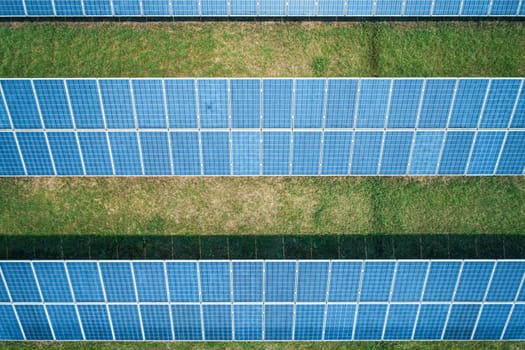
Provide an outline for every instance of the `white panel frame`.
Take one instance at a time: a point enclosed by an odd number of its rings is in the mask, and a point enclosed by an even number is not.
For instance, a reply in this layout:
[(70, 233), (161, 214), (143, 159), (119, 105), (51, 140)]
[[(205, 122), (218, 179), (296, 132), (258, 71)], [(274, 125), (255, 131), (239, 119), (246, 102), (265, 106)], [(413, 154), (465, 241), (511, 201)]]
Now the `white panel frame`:
[(328, 272), (326, 285), (325, 302), (322, 331), (322, 336), (321, 340), (325, 342), (325, 338), (327, 319), (329, 301), (329, 296), (331, 280), (332, 262), (330, 259), (328, 267)]
[(349, 159), (348, 170), (347, 174), (350, 175), (352, 174), (353, 152), (354, 154), (355, 140), (356, 130), (358, 114), (360, 97), (361, 89), (361, 85), (362, 79), (359, 79), (357, 84), (357, 88), (354, 106), (353, 124), (352, 131), (352, 136), (350, 152)]
[[(172, 136), (171, 132), (169, 115), (169, 111), (167, 103), (167, 98), (165, 84), (165, 79), (161, 79), (163, 98), (163, 105), (165, 116), (166, 122), (167, 136), (169, 151), (169, 155), (171, 174), (173, 176), (175, 175), (174, 168), (173, 151), (171, 138)], [(170, 1), (169, 5), (171, 10), (171, 0)], [(171, 308), (170, 311), (171, 313)]]
[(25, 162), (19, 143), (17, 135), (17, 133), (15, 129), (10, 111), (3, 89), (2, 83), (0, 80), (0, 93), (6, 112), (9, 122), (11, 129), (12, 134), (15, 142), (24, 173), (25, 176), (28, 176), (27, 168)]
[[(198, 136), (199, 152), (200, 168), (200, 172), (201, 176), (204, 176), (204, 171), (203, 152), (202, 141), (201, 118), (200, 109), (199, 96), (199, 92), (198, 79), (194, 79), (194, 90), (196, 106), (196, 116), (197, 120)], [(199, 1), (199, 10), (200, 8), (200, 0)]]
[(109, 323), (112, 336), (112, 340), (116, 340), (113, 324), (111, 313), (109, 309), (109, 304), (107, 298), (107, 296), (100, 266), (100, 261), (97, 261), (97, 267), (99, 279), (103, 293), (104, 303), (106, 307), (106, 311), (108, 316)]
[(464, 259), (461, 263), (454, 289), (451, 301), (448, 303), (450, 304), (448, 310), (445, 322), (443, 326), (442, 333), (440, 339), (440, 340), (444, 340), (444, 336), (445, 336), (453, 305), (455, 304), (455, 299), (456, 295), (461, 279), (464, 266)]
[(296, 79), (293, 79), (292, 88), (291, 120), (290, 137), (290, 145), (289, 166), (289, 176), (293, 176), (293, 168), (294, 164), (293, 160), (294, 154), (294, 135), (295, 133), (294, 128), (295, 110), (296, 88)]
[(145, 175), (145, 171), (144, 164), (142, 148), (141, 138), (139, 129), (138, 118), (136, 110), (135, 97), (133, 85), (133, 81), (130, 79), (128, 82), (129, 89), (131, 101), (132, 110), (134, 121), (136, 137), (138, 145), (139, 152), (139, 156), (141, 167), (141, 171), (143, 176)]
[(77, 128), (76, 121), (74, 114), (70, 97), (69, 90), (66, 80), (63, 80), (63, 85), (67, 100), (69, 113), (71, 118), (75, 137), (78, 149), (80, 159), (83, 173), (84, 176), (86, 176), (86, 171), (83, 154), (80, 144), (80, 140), (79, 140)]
[(392, 98), (394, 82), (394, 79), (390, 79), (390, 84), (388, 98), (387, 107), (385, 115), (384, 123), (383, 128), (383, 132), (380, 150), (380, 153), (378, 162), (377, 166), (376, 175), (380, 175), (381, 174), (381, 170), (384, 150), (384, 146), (386, 138), (390, 113)]
[(475, 334), (482, 314), (486, 301), (488, 294), (492, 284), (493, 279), (498, 263), (497, 261), (493, 263), (493, 266), (489, 280), (487, 284), (486, 289), (483, 296), (483, 300), (480, 307), (475, 323), (474, 327), (471, 334), (470, 340), (474, 340)]
[(129, 266), (131, 274), (134, 292), (138, 314), (140, 325), (142, 340), (146, 340), (145, 337), (144, 329), (141, 311), (140, 302), (135, 276), (134, 265), (132, 261), (129, 261)]
[(417, 311), (416, 316), (413, 327), (410, 340), (414, 340), (417, 327), (419, 320), (420, 313), (422, 304), (424, 299), (427, 283), (429, 275), (431, 268), (432, 261), (428, 259), (427, 263), (427, 267), (421, 292)]
[(329, 88), (328, 79), (325, 80), (324, 89), (323, 106), (322, 117), (322, 121), (321, 138), (320, 143), (319, 158), (319, 162), (318, 175), (322, 175), (323, 160), (324, 146), (325, 133), (326, 119), (327, 108), (328, 90)]
[(30, 265), (39, 295), (41, 301), (43, 306), (44, 311), (48, 324), (49, 327), (51, 331), (53, 341), (56, 341), (56, 338), (53, 326), (48, 313), (46, 302), (43, 296), (38, 278), (32, 261), (29, 261)]
[(516, 293), (510, 310), (506, 321), (500, 337), (500, 340), (504, 340), (505, 335), (509, 324), (513, 314), (515, 307), (515, 306), (518, 302), (518, 299), (524, 284), (525, 280), (525, 274), (524, 272), (520, 283), (520, 284)]
[(396, 261), (394, 267), (394, 269), (390, 287), (387, 305), (385, 317), (383, 326), (382, 331), (381, 340), (383, 341), (384, 339), (387, 326), (389, 317), (390, 308), (392, 300), (392, 297), (396, 280), (398, 267), (398, 261)]
[(68, 284), (72, 298), (76, 314), (80, 329), (82, 337), (82, 340), (86, 341), (86, 338), (83, 325), (78, 308), (76, 297), (70, 277), (69, 271), (68, 268), (66, 261), (64, 261), (63, 264)]
[(18, 324), (19, 328), (20, 331), (24, 341), (28, 340), (27, 339), (26, 335), (20, 320), (18, 313), (14, 304), (13, 301), (9, 286), (8, 285), (4, 275), (2, 266), (0, 264), (0, 278), (4, 285), (8, 296), (9, 302), (11, 303), (12, 309)]
[(410, 174), (412, 159), (416, 141), (419, 124), (422, 108), (423, 103), (425, 94), (427, 79), (424, 79), (422, 84), (420, 96), (419, 100), (417, 113), (416, 117), (416, 121), (410, 148), (408, 161), (406, 169), (406, 175), (409, 176)]
[(459, 85), (459, 79), (456, 79), (452, 98), (451, 103), (449, 107), (449, 111), (447, 119), (446, 125), (443, 136), (441, 147), (438, 158), (434, 175), (438, 176), (441, 169), (441, 163), (446, 143), (448, 137), (448, 133), (451, 119), (455, 105), (456, 98)]
[(101, 91), (99, 79), (96, 79), (96, 82), (99, 100), (100, 107), (103, 121), (103, 124), (105, 132), (110, 159), (112, 170), (113, 175), (115, 176), (116, 174), (114, 162), (112, 149), (108, 130), (106, 118), (105, 107)]

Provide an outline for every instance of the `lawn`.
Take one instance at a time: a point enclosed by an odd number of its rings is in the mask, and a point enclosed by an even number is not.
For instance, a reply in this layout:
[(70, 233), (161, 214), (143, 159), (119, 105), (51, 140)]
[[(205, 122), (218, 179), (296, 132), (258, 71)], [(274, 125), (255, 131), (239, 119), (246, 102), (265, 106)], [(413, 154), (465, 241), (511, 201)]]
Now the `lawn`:
[[(378, 239), (370, 244), (382, 247), (392, 233), (424, 238), (430, 234), (469, 234), (498, 234), (519, 237), (514, 245), (523, 247), (525, 228), (525, 177), (435, 178), (306, 178), (80, 178), (0, 179), (0, 232), (5, 243), (9, 237), (32, 237), (31, 250), (50, 235), (72, 238), (76, 252), (85, 249), (80, 240), (87, 235), (104, 237), (152, 235), (207, 236), (211, 248), (211, 235), (232, 234), (247, 240), (254, 236), (303, 234), (302, 240), (289, 239), (298, 246), (307, 236), (321, 235), (337, 239), (344, 234), (368, 234)], [(525, 25), (519, 22), (401, 23), (241, 23), (0, 23), (0, 77), (220, 77), (350, 77), (363, 76), (414, 77), (525, 76)], [(199, 343), (174, 344), (160, 343), (0, 343), (0, 349), (244, 349), (442, 349), (524, 349), (525, 345), (519, 342), (349, 343)], [(463, 236), (458, 240), (448, 239), (448, 247), (466, 248)], [(418, 241), (419, 249), (424, 250), (425, 241)]]

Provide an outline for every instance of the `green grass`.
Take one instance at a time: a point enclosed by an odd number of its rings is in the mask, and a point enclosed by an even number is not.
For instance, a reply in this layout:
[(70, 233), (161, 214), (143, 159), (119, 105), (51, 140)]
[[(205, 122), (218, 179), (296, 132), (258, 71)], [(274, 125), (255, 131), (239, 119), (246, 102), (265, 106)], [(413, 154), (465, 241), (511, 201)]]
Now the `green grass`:
[(93, 23), (89, 24), (43, 23), (0, 23), (0, 76), (5, 77), (155, 77), (159, 76), (172, 77), (227, 77), (295, 76), (299, 77), (326, 76), (519, 76), (525, 75), (525, 24), (519, 22), (405, 23), (240, 23)]
[(427, 178), (305, 178), (49, 178), (35, 179), (2, 179), (0, 189), (0, 220), (4, 234), (101, 234), (105, 235), (132, 234), (301, 234), (386, 233), (390, 234), (463, 233), (525, 234), (525, 177)]
[[(87, 350), (91, 349), (104, 350), (108, 349), (137, 350), (204, 350), (288, 350), (292, 349), (301, 350), (321, 349), (320, 344), (307, 342), (301, 343), (197, 343), (153, 343), (149, 342), (143, 343), (84, 343), (33, 343), (29, 344), (25, 343), (0, 343), (0, 350), (27, 350), (39, 349), (62, 350), (70, 350), (80, 349)], [(331, 343), (322, 343), (322, 349), (331, 350), (352, 350), (356, 349), (363, 350), (399, 350), (403, 349), (412, 350), (434, 350), (446, 348), (452, 350), (475, 350), (479, 349), (498, 350), (518, 350), (525, 349), (525, 344), (521, 342), (421, 342), (414, 343), (400, 342), (360, 342), (356, 343), (342, 342), (335, 342)]]

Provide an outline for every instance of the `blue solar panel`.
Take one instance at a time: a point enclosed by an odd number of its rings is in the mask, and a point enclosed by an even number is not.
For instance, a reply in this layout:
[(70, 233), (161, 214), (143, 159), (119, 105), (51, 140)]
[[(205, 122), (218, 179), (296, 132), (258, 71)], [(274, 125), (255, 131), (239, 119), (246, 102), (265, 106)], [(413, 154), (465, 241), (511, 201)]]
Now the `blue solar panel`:
[(524, 273), (525, 273), (525, 263), (521, 262), (499, 262), (496, 268), (488, 295), (487, 296), (487, 301), (513, 301), (517, 292)]
[(84, 2), (84, 6), (86, 15), (91, 16), (108, 16), (112, 15), (112, 12), (110, 2), (106, 0), (83, 0)]
[(293, 262), (266, 262), (266, 296), (265, 300), (268, 302), (290, 302), (294, 300), (295, 284), (295, 274), (296, 264)]
[(497, 169), (497, 174), (521, 174), (525, 166), (525, 152), (523, 152), (523, 146), (525, 142), (525, 132), (509, 132), (501, 157), (499, 165)]
[(287, 1), (285, 0), (260, 0), (260, 10), (259, 14), (262, 15), (268, 16), (285, 15), (286, 13), (286, 5)]
[(139, 15), (141, 14), (141, 10), (140, 1), (138, 0), (113, 0), (113, 2), (114, 14), (118, 16), (134, 16)]
[(466, 340), (470, 339), (479, 311), (480, 305), (453, 305), (450, 314), (445, 333), (444, 335), (444, 339), (453, 339)]
[(105, 305), (78, 305), (78, 309), (86, 339), (87, 340), (110, 340), (113, 338), (110, 326), (110, 320), (108, 315), (108, 311)]
[(19, 0), (5, 0), (1, 2), (0, 3), (0, 16), (23, 16), (24, 14), (24, 10), (23, 3)]
[(457, 15), (459, 12), (461, 5), (461, 0), (434, 0), (435, 2), (434, 4), (433, 15), (439, 16), (441, 15), (446, 16)]
[(491, 11), (491, 15), (516, 15), (518, 7), (521, 1), (517, 0), (493, 0)]
[(489, 6), (490, 0), (464, 0), (463, 4), (462, 15), (468, 16), (472, 15), (474, 16), (487, 15), (488, 13)]
[(2, 82), (2, 86), (4, 94), (12, 120), (13, 124), (15, 128), (40, 128), (42, 127), (34, 95), (30, 80), (7, 80)]
[(507, 340), (520, 339), (525, 339), (525, 305), (521, 304), (520, 305), (516, 305), (513, 311), (506, 330), (503, 339)]
[(501, 132), (479, 132), (477, 138), (467, 172), (469, 174), (486, 175), (490, 175), (492, 174), (497, 161), (505, 133)]
[(0, 175), (24, 175), (24, 169), (20, 157), (13, 133), (0, 133), (0, 143), (2, 146), (2, 157), (0, 157)]
[(20, 328), (14, 312), (14, 308), (12, 306), (4, 305), (0, 305), (0, 318), (2, 321), (2, 325), (0, 328), (0, 340), (23, 340), (23, 336), (20, 330)]
[(172, 12), (174, 16), (199, 16), (198, 0), (180, 0), (178, 1), (172, 1)]
[(232, 126), (234, 128), (259, 128), (261, 125), (261, 105), (260, 101), (261, 93), (261, 85), (260, 80), (251, 79), (239, 80), (234, 79), (230, 81), (231, 93), (231, 104)]
[(169, 135), (165, 132), (140, 132), (141, 145), (144, 167), (144, 171), (145, 175), (170, 175), (171, 171), (170, 150), (168, 140)]
[(293, 158), (292, 175), (317, 175), (319, 171), (320, 144), (321, 134), (316, 132), (294, 132), (293, 147)]
[(0, 278), (0, 302), (8, 302), (9, 300), (9, 298), (7, 290), (2, 280)]
[(107, 127), (112, 128), (135, 128), (135, 120), (133, 110), (132, 99), (130, 91), (129, 80), (100, 80), (100, 89), (103, 102), (103, 106), (105, 113)]
[(459, 80), (458, 87), (450, 120), (449, 128), (476, 128), (482, 111), (483, 101), (484, 103), (488, 82), (488, 80), (484, 79), (468, 79), (464, 80)]
[(231, 301), (230, 276), (230, 266), (228, 262), (202, 262), (200, 265), (200, 276), (202, 292), (202, 301), (222, 302)]
[(525, 89), (522, 88), (521, 94), (518, 101), (513, 119), (511, 126), (513, 128), (524, 128), (525, 126)]
[(356, 305), (333, 304), (328, 306), (326, 319), (325, 340), (348, 340), (352, 339), (355, 311)]
[(263, 132), (263, 175), (288, 175), (290, 172), (290, 142), (291, 134), (288, 132)]
[(170, 299), (175, 302), (198, 302), (199, 300), (198, 282), (197, 275), (197, 267), (195, 262), (168, 262), (166, 265), (168, 280)]
[(426, 16), (430, 14), (431, 7), (432, 3), (432, 0), (406, 0), (405, 10), (404, 14), (407, 16)]
[(314, 0), (293, 0), (288, 2), (288, 15), (293, 16), (313, 16), (315, 13), (315, 4)]
[(62, 80), (35, 80), (34, 83), (36, 94), (44, 122), (45, 128), (73, 128), (70, 110), (69, 111), (67, 96), (64, 88), (64, 84)]
[(36, 262), (33, 264), (42, 294), (44, 302), (69, 302), (73, 301), (71, 292), (69, 286), (64, 265), (62, 262)]
[(137, 305), (110, 305), (109, 308), (114, 332), (116, 340), (142, 340), (142, 336), (139, 318), (138, 307)]
[(46, 141), (45, 134), (41, 132), (24, 132), (20, 133), (17, 133), (18, 142), (21, 150), (28, 174), (29, 175), (53, 175), (54, 173), (52, 164)]
[(356, 132), (355, 135), (354, 146), (351, 163), (351, 174), (356, 175), (376, 174), (380, 155), (383, 132)]
[(501, 335), (509, 313), (512, 305), (499, 305), (485, 304), (481, 313), (476, 329), (473, 339), (480, 340), (499, 339)]
[(200, 309), (199, 305), (172, 305), (172, 313), (174, 334), (175, 340), (202, 340), (201, 320)]
[(207, 341), (212, 340), (232, 340), (232, 320), (231, 322), (232, 313), (231, 306), (227, 305), (203, 305), (203, 318), (205, 334), (205, 338)]
[(105, 289), (107, 301), (112, 302), (133, 302), (137, 301), (132, 278), (132, 273), (130, 265), (128, 262), (115, 263), (100, 263), (100, 268)]
[[(166, 99), (168, 112), (169, 115), (170, 127), (175, 128), (197, 128), (197, 114), (194, 81), (189, 79), (175, 80), (168, 80), (165, 80)], [(173, 2), (176, 4), (180, 2)]]
[(451, 300), (459, 273), (461, 264), (460, 262), (432, 262), (429, 273), (423, 299), (425, 301), (446, 301)]
[(78, 146), (75, 134), (71, 132), (48, 132), (47, 134), (50, 146), (57, 172), (57, 175), (83, 175), (83, 169)]
[(222, 0), (201, 0), (201, 7), (202, 15), (205, 16), (220, 16), (227, 15), (228, 13), (227, 2)]
[(354, 337), (355, 340), (374, 340), (381, 339), (386, 313), (387, 305), (369, 304), (361, 304), (358, 309), (357, 320)]
[(494, 263), (490, 262), (465, 262), (463, 268), (460, 281), (458, 287), (455, 298), (458, 301), (482, 301), (493, 269)]
[(348, 171), (348, 166), (352, 141), (352, 132), (325, 132), (324, 135), (323, 151), (322, 156), (322, 175), (347, 175)]
[(316, 79), (317, 80), (300, 80), (296, 81), (295, 100), (294, 128), (321, 128), (323, 118), (325, 81)]
[(51, 0), (25, 0), (25, 3), (28, 15), (37, 16), (52, 16), (54, 15), (53, 6)]
[(6, 107), (0, 94), (0, 128), (9, 129), (10, 127), (10, 123)]
[(165, 128), (167, 124), (166, 119), (166, 113), (164, 107), (164, 102), (162, 80), (158, 79), (154, 80), (133, 80), (133, 90), (138, 126), (141, 128)]
[(414, 148), (412, 152), (412, 158), (410, 164), (410, 169), (409, 173), (412, 175), (424, 175), (435, 174), (444, 133), (442, 132), (418, 132), (416, 135), (416, 139), (414, 144)]
[(140, 305), (142, 320), (144, 330), (145, 340), (173, 340), (172, 329), (170, 321), (169, 308), (167, 305)]
[(228, 99), (227, 80), (198, 80), (199, 96), (199, 104), (201, 124), (201, 128), (228, 128)]
[(57, 16), (81, 16), (83, 15), (82, 6), (81, 0), (54, 0), (55, 7)]
[(333, 262), (332, 265), (331, 272), (329, 296), (329, 300), (337, 302), (348, 301), (356, 301), (359, 288), (359, 284), (361, 273), (361, 262)]
[(72, 107), (77, 128), (104, 128), (104, 124), (97, 84), (95, 80), (68, 80), (67, 83), (70, 99)]
[(87, 175), (112, 175), (112, 168), (110, 155), (106, 136), (104, 133), (88, 132), (80, 133), (78, 135)]
[(170, 8), (169, 3), (164, 0), (142, 0), (143, 14), (146, 16), (169, 16), (170, 14)]
[(516, 79), (514, 80), (493, 80), (489, 94), (487, 99), (482, 121), (480, 127), (483, 128), (506, 128), (509, 122), (520, 86), (521, 81)]
[(266, 305), (265, 307), (265, 340), (292, 340), (293, 316), (293, 305)]
[(98, 268), (96, 263), (91, 263), (83, 262), (85, 263), (68, 262), (67, 266), (72, 286), (75, 299), (78, 302), (99, 302), (104, 301), (103, 289), (100, 280)]
[(260, 132), (235, 132), (232, 134), (233, 172), (234, 175), (258, 175), (260, 172)]
[(201, 134), (202, 142), (202, 153), (204, 169), (204, 175), (230, 175), (230, 155), (229, 134), (226, 132), (206, 132)]
[(398, 0), (377, 0), (376, 5), (376, 10), (375, 14), (379, 16), (387, 16), (400, 15), (402, 11), (402, 6), (403, 2)]
[(358, 80), (348, 80), (346, 79), (342, 80), (336, 79), (338, 80), (329, 80), (327, 100), (326, 115), (325, 128), (353, 128), (354, 119), (355, 101), (357, 92)]
[(49, 317), (55, 336), (56, 340), (83, 340), (83, 338), (79, 322), (79, 319), (76, 312), (75, 306), (71, 305), (46, 305)]
[(171, 133), (171, 139), (174, 173), (176, 175), (200, 175), (201, 171), (200, 166), (200, 161), (199, 146), (198, 133), (194, 132), (179, 132), (175, 133)]
[(395, 264), (392, 262), (366, 262), (365, 267), (360, 300), (363, 301), (388, 301), (393, 277)]
[(292, 103), (292, 92), (293, 82), (289, 79), (270, 79), (263, 81), (263, 127), (268, 128), (287, 128), (291, 127)]
[(469, 156), (471, 147), (474, 137), (474, 132), (448, 132), (446, 136), (446, 140), (439, 168), (439, 174), (464, 174)]
[(413, 132), (387, 132), (385, 138), (380, 172), (381, 174), (398, 175), (406, 174), (407, 166), (409, 159), (413, 136)]
[(392, 297), (392, 301), (419, 301), (421, 297), (425, 278), (427, 270), (428, 263), (424, 262), (399, 262), (398, 264)]
[(262, 340), (262, 305), (235, 305), (234, 310), (235, 336), (235, 340)]
[(412, 333), (418, 310), (418, 305), (398, 305), (391, 305), (389, 310), (387, 322), (384, 335), (384, 339), (391, 340), (407, 340), (411, 339)]
[(233, 262), (233, 287), (234, 301), (239, 302), (253, 302), (262, 301), (262, 297), (263, 289), (262, 291), (263, 278), (262, 263), (258, 262)]
[(348, 1), (347, 6), (347, 15), (350, 16), (371, 16), (373, 11), (373, 2), (365, 0), (356, 0), (354, 1)]
[(41, 301), (36, 282), (31, 267), (29, 263), (14, 262), (12, 263), (0, 263), (0, 265), (13, 301), (16, 302), (37, 302)]
[(419, 128), (445, 128), (446, 126), (454, 91), (455, 84), (455, 80), (450, 79), (446, 80), (442, 79), (429, 79), (427, 82), (419, 122)]
[(257, 14), (257, 2), (252, 1), (248, 0), (231, 0), (230, 3), (231, 9), (230, 11), (231, 15), (246, 16), (252, 16)]
[(325, 305), (297, 305), (296, 310), (295, 333), (295, 340), (322, 340), (322, 334)]
[(134, 262), (133, 265), (138, 296), (139, 301), (144, 302), (159, 302), (168, 301), (167, 296), (166, 283), (164, 273), (164, 264), (160, 262)]
[(137, 135), (135, 132), (110, 132), (109, 135), (116, 175), (141, 175), (142, 173)]
[(363, 80), (361, 83), (361, 87), (356, 127), (361, 128), (383, 128), (385, 125), (385, 118), (388, 107), (389, 94), (391, 82), (390, 80), (382, 79), (380, 80)]
[(441, 339), (442, 332), (448, 315), (449, 305), (443, 304), (421, 304), (420, 311), (414, 335), (414, 339), (419, 340), (436, 340)]
[(328, 275), (328, 270), (329, 266), (328, 262), (299, 262), (299, 268), (297, 292), (297, 301), (304, 302), (322, 302), (326, 300), (326, 290)]
[(320, 16), (340, 16), (344, 15), (344, 1), (338, 0), (325, 0), (318, 3), (318, 7), (317, 14)]
[(18, 315), (27, 340), (48, 340), (53, 338), (50, 326), (49, 325), (43, 305), (16, 305), (16, 311)]
[(388, 121), (388, 128), (414, 128), (416, 125), (416, 121), (421, 94), (421, 90), (423, 86), (423, 80), (395, 80), (392, 93), (391, 104)]

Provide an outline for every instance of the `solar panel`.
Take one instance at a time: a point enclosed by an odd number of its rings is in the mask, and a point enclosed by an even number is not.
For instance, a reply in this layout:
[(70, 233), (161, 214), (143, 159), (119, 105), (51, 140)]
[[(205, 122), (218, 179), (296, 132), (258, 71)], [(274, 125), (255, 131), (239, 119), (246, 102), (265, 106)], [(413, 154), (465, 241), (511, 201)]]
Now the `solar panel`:
[(521, 175), (525, 166), (524, 145), (525, 96), (523, 79), (173, 79), (8, 79), (0, 81), (0, 143), (4, 151), (0, 156), (0, 176), (99, 176), (292, 175), (296, 176), (315, 175)]

